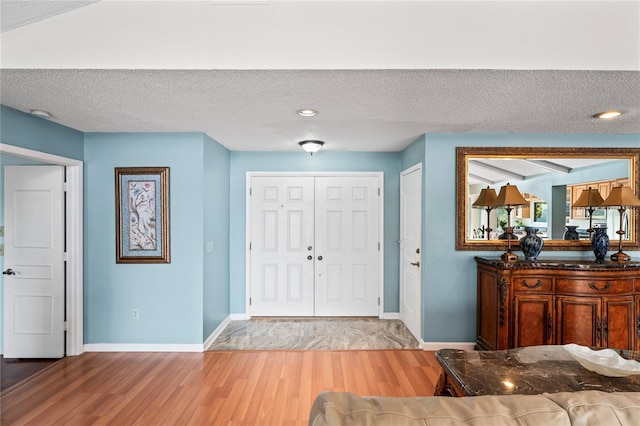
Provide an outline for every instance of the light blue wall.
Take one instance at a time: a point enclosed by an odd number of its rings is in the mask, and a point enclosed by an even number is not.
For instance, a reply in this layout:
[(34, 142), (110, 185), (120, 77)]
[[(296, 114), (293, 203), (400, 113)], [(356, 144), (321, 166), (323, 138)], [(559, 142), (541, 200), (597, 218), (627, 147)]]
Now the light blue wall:
[(230, 231), (232, 236), (230, 246), (231, 313), (245, 313), (246, 297), (245, 264), (245, 247), (246, 235), (245, 231), (246, 187), (246, 172), (251, 171), (315, 172), (336, 171), (384, 171), (384, 312), (398, 312), (398, 289), (399, 273), (398, 264), (399, 254), (397, 241), (399, 233), (399, 189), (400, 153), (329, 152), (322, 151), (312, 156), (303, 152), (231, 152), (231, 174)]
[(401, 171), (405, 170), (419, 163), (424, 161), (425, 155), (425, 135), (422, 135), (408, 146), (401, 152)]
[[(455, 251), (455, 231), (456, 227), (455, 208), (455, 151), (457, 146), (572, 147), (640, 147), (640, 135), (594, 135), (488, 134), (426, 134), (424, 174), (426, 185), (424, 189), (425, 205), (423, 228), (425, 233), (423, 283), (423, 339), (428, 342), (473, 342), (476, 338), (476, 268), (474, 256), (498, 257), (500, 252)], [(593, 261), (593, 252), (547, 252), (543, 251), (540, 258), (578, 258)], [(636, 259), (640, 253), (627, 251)]]
[(83, 133), (68, 127), (62, 126), (52, 121), (41, 119), (0, 104), (0, 142), (33, 150), (79, 160), (83, 160)]
[[(229, 244), (230, 158), (230, 154), (227, 149), (205, 135), (204, 141), (204, 241), (203, 312), (203, 341), (207, 338), (222, 322), (230, 313), (229, 303)], [(206, 243), (213, 243), (213, 251), (207, 252)]]
[[(85, 137), (84, 258), (84, 311), (85, 343), (127, 343), (188, 344), (203, 343), (203, 277), (204, 189), (203, 134), (179, 134), (119, 133), (115, 134), (87, 133)], [(114, 167), (168, 166), (170, 184), (171, 264), (115, 264), (115, 212)], [(135, 308), (140, 309), (140, 319), (133, 320), (131, 311)]]

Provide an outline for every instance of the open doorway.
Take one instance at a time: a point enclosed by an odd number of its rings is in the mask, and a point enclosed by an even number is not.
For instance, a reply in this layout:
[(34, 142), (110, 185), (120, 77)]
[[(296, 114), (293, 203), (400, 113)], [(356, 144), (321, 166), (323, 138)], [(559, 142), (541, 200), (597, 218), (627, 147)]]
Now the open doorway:
[[(82, 304), (83, 298), (82, 289), (83, 285), (82, 276), (83, 272), (82, 233), (83, 226), (82, 209), (82, 180), (83, 174), (81, 161), (4, 144), (0, 144), (0, 155), (14, 157), (28, 160), (32, 165), (34, 161), (43, 164), (63, 165), (66, 170), (66, 199), (65, 203), (67, 212), (65, 222), (66, 256), (65, 271), (67, 283), (66, 287), (65, 304), (66, 332), (65, 351), (66, 355), (78, 355), (84, 352), (83, 339), (83, 323)], [(21, 372), (16, 371), (15, 381), (22, 381), (27, 371), (39, 371), (48, 366), (50, 362), (39, 362), (34, 359), (30, 366), (20, 365)], [(3, 358), (3, 379), (9, 372), (8, 368), (17, 367)]]

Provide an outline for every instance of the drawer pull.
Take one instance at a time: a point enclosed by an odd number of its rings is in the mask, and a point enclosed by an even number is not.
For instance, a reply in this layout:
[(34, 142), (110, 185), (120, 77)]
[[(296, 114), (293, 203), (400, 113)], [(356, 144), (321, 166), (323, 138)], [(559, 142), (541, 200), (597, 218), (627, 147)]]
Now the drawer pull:
[(599, 288), (596, 282), (591, 282), (588, 284), (591, 289), (598, 291), (604, 291), (608, 289), (612, 286), (612, 283), (609, 281), (608, 280), (602, 288)]
[(526, 280), (522, 280), (521, 285), (526, 288), (531, 289), (533, 289), (539, 287), (543, 285), (542, 281), (539, 278), (535, 284), (528, 284)]

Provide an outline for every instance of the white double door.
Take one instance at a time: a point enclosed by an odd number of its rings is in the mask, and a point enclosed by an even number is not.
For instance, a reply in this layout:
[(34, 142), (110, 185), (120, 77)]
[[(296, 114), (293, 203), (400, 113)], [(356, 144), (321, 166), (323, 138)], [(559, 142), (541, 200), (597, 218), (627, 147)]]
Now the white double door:
[(250, 307), (252, 316), (379, 316), (379, 277), (380, 271), (379, 230), (379, 181), (377, 176), (257, 176), (251, 178), (250, 237)]

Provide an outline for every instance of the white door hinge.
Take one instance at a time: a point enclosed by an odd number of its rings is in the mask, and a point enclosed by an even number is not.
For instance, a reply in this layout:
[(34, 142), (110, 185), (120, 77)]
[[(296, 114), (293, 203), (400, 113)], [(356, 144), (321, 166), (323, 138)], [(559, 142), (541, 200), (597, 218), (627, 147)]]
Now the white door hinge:
[(64, 331), (68, 331), (68, 321), (64, 321), (63, 325), (63, 329)]
[(252, 248), (252, 244), (250, 241), (249, 246), (249, 250), (253, 249)]
[(378, 297), (378, 306), (380, 306), (380, 297)]
[(65, 252), (63, 254), (63, 259), (64, 261), (68, 261), (68, 254), (69, 253)]
[(250, 296), (249, 303), (250, 307), (252, 304), (252, 299)]
[(378, 188), (378, 196), (382, 195), (381, 194), (381, 190), (382, 189)]
[(249, 190), (249, 194), (251, 197), (252, 193), (252, 188), (250, 188)]
[(378, 243), (378, 251), (382, 250), (381, 249), (381, 245), (379, 241)]
[(66, 192), (68, 191), (68, 183), (66, 182), (64, 182), (63, 187), (63, 191)]

